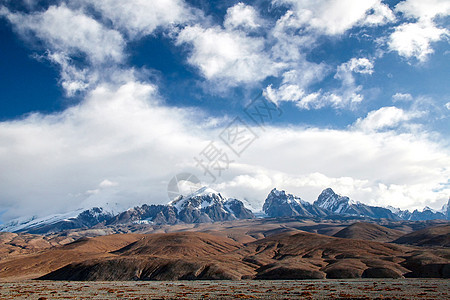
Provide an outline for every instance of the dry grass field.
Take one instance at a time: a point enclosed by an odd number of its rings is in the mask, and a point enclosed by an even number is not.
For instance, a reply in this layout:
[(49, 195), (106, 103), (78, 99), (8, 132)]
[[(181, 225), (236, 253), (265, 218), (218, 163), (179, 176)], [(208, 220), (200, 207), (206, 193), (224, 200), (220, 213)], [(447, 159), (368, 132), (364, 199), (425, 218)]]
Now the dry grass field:
[(450, 299), (450, 280), (440, 279), (400, 279), (396, 280), (376, 279), (359, 279), (355, 280), (341, 280), (269, 281), (247, 280), (241, 281), (150, 281), (77, 282), (57, 281), (29, 281), (0, 283), (0, 299), (108, 299), (437, 299), (441, 300)]

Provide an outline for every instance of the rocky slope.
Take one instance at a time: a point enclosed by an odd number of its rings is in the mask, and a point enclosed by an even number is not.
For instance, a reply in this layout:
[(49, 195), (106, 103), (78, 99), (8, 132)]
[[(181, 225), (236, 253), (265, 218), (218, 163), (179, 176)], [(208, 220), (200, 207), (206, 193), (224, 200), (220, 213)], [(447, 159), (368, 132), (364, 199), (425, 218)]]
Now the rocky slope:
[(404, 235), (395, 240), (394, 243), (403, 244), (407, 244), (421, 246), (435, 246), (450, 247), (450, 225), (443, 225), (437, 226), (427, 228), (410, 233), (411, 234)]
[[(57, 280), (165, 280), (192, 279), (293, 279), (383, 277), (387, 278), (410, 277), (449, 277), (449, 249), (443, 244), (429, 243), (430, 238), (437, 237), (438, 241), (449, 235), (448, 225), (430, 228), (424, 238), (424, 232), (404, 236), (410, 241), (415, 236), (413, 243), (421, 246), (408, 246), (372, 241), (382, 236), (378, 233), (388, 231), (388, 236), (393, 232), (385, 228), (363, 224), (353, 224), (345, 239), (313, 233), (318, 231), (333, 232), (344, 225), (335, 220), (321, 224), (294, 217), (281, 219), (255, 219), (210, 223), (156, 226), (153, 234), (119, 234), (86, 238), (61, 246), (49, 247), (46, 242), (39, 241), (32, 252), (24, 252), (19, 255), (9, 255), (0, 260), (0, 280), (12, 280), (38, 278)], [(11, 239), (18, 238), (18, 234), (9, 234), (3, 238), (5, 243), (0, 245), (0, 249), (11, 246)], [(26, 235), (32, 241), (40, 236)], [(167, 230), (178, 230), (177, 232), (163, 233)], [(399, 221), (408, 225), (412, 221)]]
[[(140, 225), (168, 225), (209, 223), (256, 218), (253, 212), (246, 208), (241, 200), (232, 198), (226, 199), (220, 193), (209, 188), (203, 187), (191, 195), (179, 197), (167, 205), (150, 205), (146, 204), (125, 210), (121, 210), (95, 207), (85, 210), (80, 209), (75, 211), (41, 218), (21, 219), (14, 220), (6, 224), (0, 225), (0, 231), (11, 232), (19, 232), (39, 234), (50, 234), (66, 231), (81, 230), (98, 230), (110, 233), (120, 226), (127, 226), (130, 230), (134, 228), (138, 230)], [(387, 208), (372, 206), (353, 201), (348, 197), (337, 194), (330, 188), (325, 189), (313, 204), (298, 197), (275, 188), (268, 195), (263, 205), (264, 217), (296, 217), (346, 219), (358, 217), (376, 219), (423, 221), (439, 219), (448, 219), (448, 202), (440, 212), (427, 208), (422, 211), (416, 210), (412, 212), (391, 207)]]
[(404, 235), (404, 233), (398, 230), (391, 229), (386, 227), (371, 223), (362, 222), (358, 222), (351, 225), (341, 230), (332, 236), (334, 237), (354, 239), (367, 240), (382, 242), (389, 242), (395, 240), (400, 237)]
[(44, 275), (39, 279), (62, 280), (188, 280), (197, 279), (207, 280), (228, 279), (232, 280), (247, 279), (325, 279), (376, 278), (429, 277), (441, 277), (448, 278), (450, 274), (448, 267), (449, 261), (445, 250), (415, 249), (404, 246), (368, 241), (330, 237), (306, 232), (287, 232), (260, 239), (245, 245), (233, 241), (227, 238), (218, 238), (212, 234), (188, 233), (160, 234), (153, 236), (148, 236), (112, 253), (107, 257), (92, 259), (70, 264)]
[(352, 215), (357, 216), (363, 216), (375, 218), (384, 218), (396, 220), (400, 219), (399, 217), (386, 208), (372, 206), (366, 205), (362, 203), (353, 201), (349, 199), (349, 197), (339, 195), (334, 192), (331, 188), (324, 189), (314, 204), (322, 209), (326, 209), (336, 214)]
[(132, 208), (117, 214), (114, 214), (101, 208), (95, 207), (88, 210), (72, 212), (61, 215), (56, 215), (44, 218), (27, 220), (20, 221), (16, 220), (4, 225), (0, 226), (0, 231), (15, 232), (24, 232), (38, 234), (48, 234), (72, 229), (119, 225), (120, 224), (152, 224), (156, 225), (186, 223), (208, 223), (220, 221), (227, 221), (239, 219), (249, 219), (254, 218), (253, 213), (248, 209), (244, 205), (240, 200), (231, 198), (226, 200), (220, 193), (205, 187), (188, 196), (181, 196), (176, 199), (167, 205), (144, 205)]
[(280, 191), (275, 188), (271, 191), (267, 197), (263, 206), (263, 211), (271, 217), (279, 217), (306, 216), (312, 216), (323, 217), (327, 216), (329, 212), (317, 206), (303, 200), (299, 197), (297, 197), (291, 194), (287, 194), (284, 190)]

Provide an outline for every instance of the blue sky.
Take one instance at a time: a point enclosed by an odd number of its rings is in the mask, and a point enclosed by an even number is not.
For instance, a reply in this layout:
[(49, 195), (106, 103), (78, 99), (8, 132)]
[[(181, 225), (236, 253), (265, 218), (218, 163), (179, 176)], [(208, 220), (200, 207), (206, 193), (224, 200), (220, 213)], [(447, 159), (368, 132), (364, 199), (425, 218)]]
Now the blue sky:
[[(0, 206), (5, 220), (20, 216), (60, 213), (72, 209), (114, 202), (124, 207), (141, 203), (167, 203), (167, 183), (176, 173), (189, 172), (226, 195), (243, 199), (256, 210), (260, 209), (267, 193), (274, 187), (285, 189), (311, 201), (328, 186), (359, 201), (375, 205), (389, 205), (413, 209), (428, 205), (438, 209), (448, 200), (450, 171), (449, 136), (450, 88), (449, 1), (312, 0), (234, 1), (186, 1), (182, 0), (134, 1), (16, 1), (2, 0), (0, 4), (0, 123)], [(240, 117), (253, 140), (239, 155), (221, 137), (224, 130), (232, 128), (234, 117)], [(279, 111), (261, 127), (244, 113), (257, 95), (260, 103), (276, 104)], [(211, 142), (227, 155), (228, 160), (219, 171), (211, 160), (208, 171), (196, 162)]]

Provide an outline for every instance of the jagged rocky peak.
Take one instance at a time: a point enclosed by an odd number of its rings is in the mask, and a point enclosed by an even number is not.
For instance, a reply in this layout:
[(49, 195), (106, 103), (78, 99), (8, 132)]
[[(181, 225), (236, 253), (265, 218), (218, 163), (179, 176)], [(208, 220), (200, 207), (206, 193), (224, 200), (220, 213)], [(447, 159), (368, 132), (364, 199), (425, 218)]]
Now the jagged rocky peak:
[(326, 188), (326, 189), (322, 191), (318, 198), (314, 203), (316, 205), (324, 209), (330, 210), (330, 211), (338, 213), (341, 212), (344, 207), (355, 203), (346, 196), (342, 196), (336, 193), (330, 188)]
[(220, 193), (210, 188), (205, 186), (191, 194), (186, 196), (180, 196), (175, 199), (169, 203), (169, 205), (175, 207), (179, 212), (187, 208), (198, 209), (207, 208), (205, 207), (211, 206), (215, 204), (223, 204), (226, 200)]
[(295, 196), (291, 194), (287, 194), (284, 190), (279, 190), (274, 188), (267, 197), (263, 206), (263, 211), (268, 215), (272, 217), (297, 216), (324, 216), (328, 214), (320, 208), (313, 205), (303, 200), (299, 197)]
[(203, 187), (188, 196), (180, 196), (169, 203), (169, 206), (174, 207), (177, 212), (179, 220), (186, 223), (197, 223), (243, 219), (254, 218), (253, 213), (244, 206), (242, 202), (236, 199), (226, 199), (218, 192), (208, 187)]
[(269, 194), (267, 198), (266, 202), (274, 202), (272, 201), (291, 203), (299, 203), (306, 202), (299, 197), (298, 197), (291, 194), (287, 194), (284, 190), (279, 190), (275, 187)]

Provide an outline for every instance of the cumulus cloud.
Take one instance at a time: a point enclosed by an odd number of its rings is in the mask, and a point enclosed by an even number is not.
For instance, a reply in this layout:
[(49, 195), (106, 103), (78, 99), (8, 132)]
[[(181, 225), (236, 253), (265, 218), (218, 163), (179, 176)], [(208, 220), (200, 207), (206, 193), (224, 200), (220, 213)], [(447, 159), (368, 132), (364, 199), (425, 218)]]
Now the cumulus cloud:
[(418, 115), (410, 112), (406, 112), (399, 108), (392, 106), (390, 107), (383, 107), (375, 111), (371, 111), (364, 119), (360, 118), (357, 120), (354, 126), (361, 129), (366, 131), (370, 131), (386, 129), (392, 128), (397, 126), (401, 123), (410, 120)]
[(402, 1), (396, 5), (395, 10), (404, 14), (408, 17), (415, 18), (430, 20), (438, 16), (446, 16), (450, 14), (450, 3), (445, 0), (429, 0), (425, 1), (417, 0), (405, 0), (407, 1)]
[(192, 45), (192, 50), (187, 62), (199, 68), (203, 76), (210, 80), (223, 80), (222, 84), (233, 86), (239, 83), (246, 83), (257, 82), (277, 73), (281, 66), (281, 64), (274, 63), (264, 51), (264, 39), (255, 37), (250, 37), (239, 31), (233, 31), (225, 30), (219, 27), (203, 28), (200, 26), (197, 25), (184, 28), (179, 34), (177, 38), (177, 44), (180, 45), (186, 43)]
[[(189, 45), (188, 62), (197, 68), (207, 80), (229, 86), (262, 81), (268, 77), (283, 74), (279, 87), (268, 86), (265, 92), (266, 97), (275, 101), (294, 101), (299, 108), (308, 109), (328, 106), (343, 108), (363, 100), (357, 77), (371, 75), (374, 71), (374, 62), (367, 58), (353, 58), (334, 67), (306, 60), (307, 50), (313, 49), (317, 34), (338, 35), (353, 27), (363, 24), (382, 24), (393, 20), (392, 11), (379, 1), (310, 1), (275, 1), (290, 6), (290, 10), (283, 14), (266, 36), (255, 34), (264, 23), (254, 7), (240, 3), (228, 9), (222, 26), (207, 23), (189, 24), (193, 11), (182, 1), (130, 1), (125, 3), (111, 0), (96, 2), (83, 0), (83, 9), (75, 4), (52, 6), (45, 10), (27, 15), (2, 8), (1, 12), (23, 35), (32, 34), (46, 45), (45, 58), (61, 66), (61, 85), (72, 95), (79, 91), (86, 91), (81, 102), (61, 112), (48, 115), (32, 114), (21, 119), (0, 122), (0, 205), (8, 211), (2, 217), (4, 221), (19, 215), (43, 215), (113, 202), (126, 207), (143, 203), (167, 203), (167, 183), (177, 173), (190, 172), (227, 195), (243, 199), (256, 209), (260, 209), (267, 194), (273, 187), (282, 188), (313, 202), (322, 189), (331, 186), (338, 192), (366, 203), (414, 208), (425, 204), (437, 207), (448, 199), (449, 187), (441, 188), (450, 176), (449, 170), (442, 167), (450, 164), (449, 150), (422, 132), (412, 134), (390, 130), (412, 119), (415, 114), (395, 107), (381, 108), (358, 120), (352, 128), (339, 130), (295, 127), (250, 127), (259, 136), (252, 145), (226, 169), (216, 183), (212, 183), (193, 160), (210, 142), (218, 140), (222, 124), (233, 117), (212, 118), (198, 109), (168, 107), (164, 102), (155, 85), (145, 80), (139, 80), (134, 69), (123, 67), (126, 38), (136, 39), (154, 32), (158, 29), (183, 24), (173, 37), (178, 45)], [(310, 86), (333, 73), (335, 81), (342, 86), (329, 90), (311, 90)], [(88, 62), (84, 67), (74, 67), (73, 58), (85, 55)], [(98, 16), (88, 15), (92, 7)], [(394, 99), (407, 97), (399, 94)]]
[(298, 25), (305, 26), (324, 34), (333, 35), (337, 35), (342, 34), (353, 27), (361, 24), (370, 25), (380, 25), (393, 20), (394, 17), (388, 6), (382, 4), (380, 0), (362, 0), (358, 1), (352, 0), (342, 0), (338, 1), (334, 0), (307, 0), (303, 1), (285, 0), (274, 0), (274, 4), (285, 4), (289, 5), (298, 17)]
[[(22, 120), (4, 122), (0, 123), (0, 165), (2, 170), (9, 170), (1, 173), (1, 191), (2, 206), (10, 209), (7, 214), (30, 214), (34, 212), (41, 214), (69, 209), (101, 200), (119, 202), (126, 206), (141, 202), (165, 202), (165, 185), (161, 180), (170, 179), (178, 162), (195, 154), (196, 144), (200, 143), (196, 125), (188, 122), (181, 110), (157, 105), (158, 101), (154, 86), (134, 81), (118, 86), (100, 85), (89, 93), (85, 101), (60, 113), (49, 115), (34, 114)], [(100, 187), (110, 186), (116, 189), (103, 189), (96, 193), (88, 192), (96, 189), (100, 181)]]
[[(297, 194), (309, 201), (314, 201), (323, 188), (330, 186), (340, 192), (365, 203), (406, 207), (419, 207), (429, 203), (437, 207), (448, 198), (449, 188), (433, 193), (440, 183), (447, 181), (449, 171), (441, 168), (442, 164), (448, 164), (450, 158), (447, 151), (441, 152), (443, 145), (432, 143), (426, 135), (418, 134), (398, 134), (394, 131), (376, 132), (369, 132), (357, 129), (352, 131), (296, 128), (284, 129), (267, 127), (264, 133), (234, 166), (215, 187), (219, 189), (223, 188), (227, 194), (246, 199), (252, 203), (254, 207), (261, 207), (268, 192), (274, 187), (282, 188)], [(392, 197), (396, 188), (401, 189), (401, 198)], [(279, 153), (276, 157), (268, 156), (264, 153)], [(385, 191), (381, 186), (388, 187)]]
[(428, 1), (412, 0), (407, 0), (399, 3), (395, 6), (395, 11), (402, 14), (408, 18), (415, 20), (417, 22), (403, 23), (396, 27), (394, 32), (389, 37), (388, 46), (391, 51), (397, 51), (398, 54), (406, 58), (415, 58), (422, 62), (426, 61), (429, 55), (435, 52), (430, 44), (441, 40), (449, 36), (449, 31), (445, 28), (441, 28), (435, 24), (434, 20), (438, 17), (445, 17), (450, 15), (450, 3), (445, 0), (432, 0)]
[(262, 22), (256, 10), (252, 6), (246, 5), (241, 2), (234, 6), (227, 9), (227, 13), (225, 17), (224, 24), (225, 28), (233, 29), (241, 27), (244, 29), (255, 29), (259, 27)]
[(311, 108), (310, 105), (313, 101), (309, 101), (304, 97), (309, 86), (314, 83), (321, 81), (329, 72), (329, 68), (323, 63), (319, 64), (309, 62), (301, 58), (297, 63), (292, 65), (294, 68), (284, 72), (282, 76), (282, 81), (279, 87), (275, 88), (271, 85), (267, 86), (263, 93), (266, 98), (275, 103), (279, 103), (285, 101), (298, 102), (297, 105), (303, 106), (303, 108), (307, 109)]
[(412, 95), (408, 93), (397, 93), (392, 96), (394, 102), (405, 101), (412, 101), (413, 99)]
[(420, 61), (423, 62), (427, 60), (428, 56), (434, 52), (433, 48), (431, 47), (431, 43), (436, 42), (449, 35), (448, 29), (439, 28), (429, 21), (422, 21), (415, 23), (408, 23), (399, 25), (391, 35), (388, 42), (388, 46), (391, 51), (396, 51), (400, 55), (406, 58), (410, 58), (414, 57)]
[(7, 19), (13, 24), (17, 31), (26, 36), (34, 36), (45, 43), (52, 50), (73, 55), (86, 55), (87, 59), (94, 63), (102, 63), (110, 61), (117, 62), (121, 61), (124, 57), (123, 48), (125, 45), (125, 41), (119, 32), (106, 28), (101, 24), (81, 11), (68, 8), (64, 3), (59, 6), (50, 6), (46, 11), (32, 14), (25, 14), (8, 12), (4, 9)]
[(337, 71), (334, 77), (341, 80), (345, 86), (352, 86), (355, 84), (355, 80), (353, 74), (354, 73), (369, 74), (370, 76), (373, 72), (373, 63), (369, 59), (365, 58), (353, 58), (349, 60), (349, 61), (338, 66)]
[[(425, 203), (441, 205), (448, 197), (449, 188), (433, 192), (441, 182), (445, 182), (450, 174), (441, 166), (450, 164), (450, 155), (446, 149), (423, 135), (397, 134), (393, 131), (381, 132), (358, 130), (338, 130), (266, 127), (264, 131), (257, 127), (251, 127), (258, 135), (258, 139), (239, 157), (231, 157), (234, 161), (215, 183), (198, 167), (193, 159), (212, 141), (217, 141), (221, 128), (204, 128), (198, 111), (165, 107), (158, 99), (155, 87), (149, 84), (131, 81), (118, 87), (101, 85), (89, 93), (84, 102), (65, 111), (51, 115), (34, 114), (24, 119), (0, 123), (0, 168), (8, 172), (0, 172), (0, 196), (2, 207), (9, 209), (3, 216), (4, 220), (19, 215), (37, 214), (42, 215), (111, 202), (126, 207), (142, 203), (166, 203), (168, 199), (166, 192), (168, 181), (177, 173), (190, 172), (227, 195), (244, 199), (256, 209), (260, 209), (267, 193), (274, 187), (283, 188), (313, 202), (322, 189), (330, 186), (363, 202), (374, 204), (393, 204), (404, 207), (420, 206)], [(368, 114), (378, 128), (392, 121), (377, 122), (373, 114)], [(402, 194), (400, 201), (389, 196)], [(227, 146), (220, 144), (225, 152)]]
[(47, 59), (53, 63), (59, 65), (60, 69), (60, 82), (65, 91), (68, 96), (73, 96), (78, 92), (86, 90), (90, 85), (94, 84), (97, 80), (97, 75), (87, 68), (83, 69), (78, 68), (71, 62), (71, 58), (61, 52), (48, 52), (42, 58)]
[(270, 85), (264, 90), (264, 96), (268, 99), (276, 103), (287, 101), (295, 102), (297, 107), (301, 109), (318, 109), (327, 106), (331, 106), (337, 108), (351, 107), (353, 105), (362, 101), (363, 97), (360, 93), (363, 87), (356, 84), (354, 73), (369, 75), (373, 74), (373, 64), (368, 58), (353, 58), (348, 61), (338, 66), (334, 78), (341, 82), (341, 87), (327, 92), (322, 91), (310, 92), (306, 91), (308, 85), (315, 81), (320, 80), (327, 74), (328, 68), (323, 64), (319, 64), (305, 63), (310, 66), (304, 74), (295, 70), (284, 73), (282, 83), (277, 89)]
[(366, 18), (363, 20), (362, 24), (365, 25), (382, 25), (388, 23), (393, 22), (397, 19), (396, 18), (394, 14), (390, 8), (386, 4), (379, 2), (380, 3), (375, 3), (371, 10), (371, 12), (367, 14)]
[(87, 5), (92, 6), (101, 13), (103, 17), (112, 21), (113, 26), (119, 30), (125, 32), (132, 38), (139, 37), (153, 33), (159, 27), (166, 27), (174, 25), (181, 24), (194, 19), (196, 12), (182, 0), (151, 0), (153, 1), (133, 0), (128, 1), (112, 0), (97, 1), (89, 0), (82, 0)]

